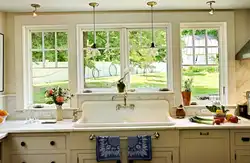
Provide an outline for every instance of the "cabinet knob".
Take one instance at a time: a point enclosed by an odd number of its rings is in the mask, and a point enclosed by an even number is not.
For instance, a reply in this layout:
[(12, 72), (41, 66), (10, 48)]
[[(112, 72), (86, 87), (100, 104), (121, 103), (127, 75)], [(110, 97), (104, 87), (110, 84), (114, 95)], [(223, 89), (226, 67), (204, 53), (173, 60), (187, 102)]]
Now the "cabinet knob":
[(50, 141), (50, 145), (53, 146), (55, 145), (55, 141)]
[(53, 163), (55, 163), (55, 161), (50, 162)]
[(209, 132), (200, 132), (200, 135), (209, 135)]
[(21, 142), (21, 146), (23, 147), (27, 144), (25, 142)]
[(244, 142), (249, 142), (250, 140), (250, 138), (248, 137), (243, 137), (240, 139)]
[(27, 163), (23, 161), (22, 163)]

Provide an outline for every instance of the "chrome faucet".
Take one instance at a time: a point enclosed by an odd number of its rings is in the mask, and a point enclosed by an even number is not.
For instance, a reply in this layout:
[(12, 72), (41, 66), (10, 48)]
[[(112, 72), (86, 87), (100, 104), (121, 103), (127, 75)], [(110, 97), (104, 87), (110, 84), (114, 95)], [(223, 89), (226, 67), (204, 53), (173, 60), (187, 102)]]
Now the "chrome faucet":
[[(122, 104), (117, 104), (116, 106), (116, 110), (119, 110), (123, 108), (125, 109), (128, 108), (132, 110), (134, 110), (135, 106), (134, 104), (129, 104), (128, 106), (127, 101), (127, 93), (126, 91), (123, 95), (123, 99), (124, 103)], [(115, 97), (119, 96), (118, 95), (114, 95), (113, 97), (112, 95), (112, 101), (114, 101)]]

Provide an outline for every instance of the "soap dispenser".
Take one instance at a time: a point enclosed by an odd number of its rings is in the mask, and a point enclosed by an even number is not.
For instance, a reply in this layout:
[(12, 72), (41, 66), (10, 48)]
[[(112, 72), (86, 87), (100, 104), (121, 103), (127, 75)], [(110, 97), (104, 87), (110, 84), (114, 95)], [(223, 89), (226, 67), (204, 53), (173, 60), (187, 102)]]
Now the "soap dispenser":
[(176, 118), (182, 119), (183, 117), (184, 119), (186, 114), (183, 106), (184, 105), (179, 105), (181, 106), (177, 107), (176, 112)]

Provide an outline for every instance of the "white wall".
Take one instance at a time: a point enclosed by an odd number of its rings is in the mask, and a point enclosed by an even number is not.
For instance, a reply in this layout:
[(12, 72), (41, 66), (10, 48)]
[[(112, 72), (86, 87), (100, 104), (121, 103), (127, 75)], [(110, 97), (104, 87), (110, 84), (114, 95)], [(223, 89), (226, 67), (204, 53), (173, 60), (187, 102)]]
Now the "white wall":
[[(241, 103), (246, 101), (245, 94), (246, 91), (250, 91), (250, 60), (244, 60), (242, 61), (235, 61), (236, 65), (236, 69), (235, 67), (236, 73), (236, 91), (235, 98), (237, 103)], [(250, 40), (250, 10), (241, 10), (243, 11), (239, 11), (235, 12), (235, 28), (236, 34), (235, 32), (236, 46), (235, 44), (236, 49), (236, 53), (241, 49), (248, 40)]]
[[(23, 101), (23, 97), (24, 91), (22, 86), (24, 81), (23, 74), (22, 49), (22, 26), (27, 25), (66, 25), (68, 28), (69, 41), (70, 65), (69, 69), (70, 73), (70, 87), (73, 92), (76, 92), (77, 73), (77, 68), (76, 64), (77, 59), (76, 38), (76, 24), (92, 24), (92, 14), (88, 12), (85, 13), (78, 13), (42, 14), (35, 18), (34, 18), (29, 14), (23, 14), (23, 15), (11, 13), (7, 14), (7, 44), (7, 72), (6, 93), (16, 93), (17, 97), (17, 105), (22, 107)], [(180, 103), (181, 98), (180, 93), (180, 82), (175, 82), (176, 81), (180, 81), (181, 76), (180, 71), (181, 60), (180, 59), (180, 44), (179, 40), (180, 28), (180, 23), (191, 22), (227, 22), (227, 35), (228, 33), (227, 41), (228, 45), (224, 44), (228, 51), (229, 77), (228, 75), (229, 83), (229, 100), (230, 104), (234, 104), (235, 100), (234, 95), (236, 90), (235, 85), (236, 85), (235, 74), (235, 62), (234, 58), (235, 52), (235, 35), (234, 12), (230, 11), (218, 11), (215, 15), (211, 16), (206, 12), (164, 12), (162, 11), (155, 13), (155, 23), (172, 23), (172, 53), (176, 56), (173, 61), (174, 74), (174, 90), (176, 93), (177, 104)], [(150, 17), (149, 12), (101, 12), (97, 14), (97, 24), (112, 24), (135, 23), (150, 23)]]

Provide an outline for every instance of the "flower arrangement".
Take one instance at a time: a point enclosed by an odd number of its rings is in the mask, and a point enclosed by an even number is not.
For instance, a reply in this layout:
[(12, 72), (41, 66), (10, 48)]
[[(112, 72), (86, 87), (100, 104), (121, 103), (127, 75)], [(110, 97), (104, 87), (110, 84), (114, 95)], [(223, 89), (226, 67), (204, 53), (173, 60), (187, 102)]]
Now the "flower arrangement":
[(45, 97), (46, 97), (48, 101), (45, 103), (50, 104), (56, 103), (54, 104), (58, 105), (62, 105), (69, 100), (75, 95), (71, 94), (69, 89), (65, 89), (58, 86), (58, 87), (50, 89), (45, 91)]
[(184, 81), (184, 88), (186, 92), (191, 92), (192, 88), (193, 80), (193, 78), (190, 78)]
[(127, 68), (124, 70), (124, 74), (123, 77), (118, 80), (117, 83), (117, 88), (119, 93), (120, 91), (120, 93), (125, 91), (125, 88), (126, 86), (124, 82), (125, 77), (131, 72), (132, 72), (132, 68)]

